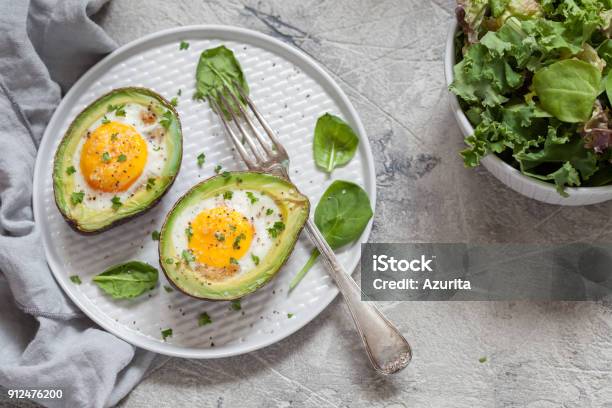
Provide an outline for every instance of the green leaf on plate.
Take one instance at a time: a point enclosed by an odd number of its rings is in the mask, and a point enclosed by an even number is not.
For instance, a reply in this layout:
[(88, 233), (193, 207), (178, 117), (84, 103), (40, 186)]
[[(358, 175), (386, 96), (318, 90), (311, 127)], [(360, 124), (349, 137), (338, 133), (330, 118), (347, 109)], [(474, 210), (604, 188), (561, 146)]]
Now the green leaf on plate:
[(350, 126), (339, 117), (326, 113), (318, 119), (315, 127), (313, 148), (315, 163), (319, 167), (328, 173), (332, 172), (334, 168), (347, 164), (355, 154), (359, 141), (358, 137)]
[[(366, 227), (373, 214), (367, 193), (358, 185), (348, 181), (336, 180), (327, 188), (316, 207), (314, 219), (316, 225), (332, 249), (337, 249), (354, 241), (359, 238)], [(290, 290), (294, 289), (314, 264), (320, 254), (318, 250), (314, 248), (308, 261), (290, 282)]]
[[(233, 99), (224, 89), (224, 85), (233, 96), (243, 103), (245, 102), (241, 96), (237, 87), (240, 87), (247, 96), (249, 92), (249, 88), (241, 67), (232, 50), (231, 50), (222, 45), (221, 46), (203, 51), (200, 57), (196, 71), (196, 86), (199, 99), (210, 98), (214, 99), (221, 107), (223, 105), (219, 95), (223, 94), (231, 107), (238, 112), (237, 108)], [(222, 108), (224, 113), (229, 117), (229, 112)]]
[(155, 288), (158, 280), (158, 270), (149, 264), (137, 261), (131, 261), (126, 263), (113, 266), (93, 278), (93, 282), (102, 290), (107, 294), (116, 299), (121, 299), (134, 298), (142, 294)]

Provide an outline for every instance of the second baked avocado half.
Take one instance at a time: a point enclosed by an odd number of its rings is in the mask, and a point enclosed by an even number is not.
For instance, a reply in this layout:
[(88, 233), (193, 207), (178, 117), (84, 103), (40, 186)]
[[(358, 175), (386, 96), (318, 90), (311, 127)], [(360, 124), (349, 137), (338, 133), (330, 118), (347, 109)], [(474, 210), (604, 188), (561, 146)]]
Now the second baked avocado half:
[(310, 207), (308, 198), (299, 192), (296, 187), (287, 180), (272, 175), (254, 172), (226, 172), (202, 182), (191, 189), (178, 201), (168, 215), (160, 233), (159, 249), (160, 263), (168, 279), (181, 291), (196, 298), (211, 300), (228, 300), (237, 299), (255, 291), (274, 277), (290, 255), (309, 214)]
[(122, 88), (114, 90), (99, 98), (83, 110), (73, 121), (59, 145), (54, 159), (53, 176), (54, 195), (58, 209), (69, 224), (78, 231), (85, 233), (99, 232), (147, 210), (157, 203), (173, 182), (179, 170), (182, 156), (182, 132), (177, 112), (169, 102), (153, 91), (143, 88)]

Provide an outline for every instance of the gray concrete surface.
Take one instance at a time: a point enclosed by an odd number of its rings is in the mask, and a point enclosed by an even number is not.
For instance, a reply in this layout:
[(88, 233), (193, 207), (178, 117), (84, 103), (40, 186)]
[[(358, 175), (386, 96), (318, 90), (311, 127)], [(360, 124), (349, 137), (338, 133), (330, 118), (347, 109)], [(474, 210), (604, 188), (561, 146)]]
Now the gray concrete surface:
[[(122, 44), (154, 31), (172, 26), (204, 23), (237, 25), (273, 35), (305, 51), (331, 73), (353, 102), (365, 125), (375, 156), (379, 192), (372, 242), (432, 241), (525, 242), (568, 241), (596, 236), (607, 237), (612, 203), (575, 209), (544, 205), (519, 196), (483, 171), (465, 170), (457, 153), (463, 141), (449, 109), (443, 70), (443, 47), (454, 6), (454, 1), (354, 1), (170, 1), (114, 0), (98, 19), (113, 38)], [(342, 302), (337, 300), (315, 321), (285, 341), (247, 356), (211, 361), (173, 359), (149, 377), (126, 398), (122, 407), (191, 405), (218, 407), (525, 407), (529, 408), (612, 406), (612, 343), (609, 336), (612, 323), (612, 308), (601, 304), (491, 303), (403, 303), (381, 304), (384, 310), (413, 343), (415, 358), (410, 368), (396, 377), (384, 378), (372, 373)], [(478, 362), (485, 355), (487, 363)]]
[[(206, 23), (242, 26), (270, 34), (299, 48), (314, 58), (338, 81), (362, 117), (375, 155), (378, 186), (378, 204), (372, 237), (373, 242), (429, 241), (434, 242), (564, 242), (585, 239), (609, 240), (612, 203), (578, 208), (565, 208), (538, 203), (513, 193), (483, 170), (465, 170), (457, 153), (462, 148), (462, 139), (449, 108), (443, 72), (444, 41), (453, 13), (454, 0), (389, 0), (223, 1), (113, 0), (96, 19), (121, 44), (158, 30), (175, 26)], [(596, 303), (538, 303), (534, 302), (464, 303), (384, 303), (380, 306), (408, 337), (414, 348), (414, 361), (408, 369), (394, 377), (382, 378), (371, 371), (342, 302), (337, 299), (325, 312), (298, 333), (273, 346), (239, 357), (208, 361), (172, 359), (145, 379), (121, 404), (123, 408), (154, 406), (242, 407), (436, 407), (612, 407), (612, 307)]]

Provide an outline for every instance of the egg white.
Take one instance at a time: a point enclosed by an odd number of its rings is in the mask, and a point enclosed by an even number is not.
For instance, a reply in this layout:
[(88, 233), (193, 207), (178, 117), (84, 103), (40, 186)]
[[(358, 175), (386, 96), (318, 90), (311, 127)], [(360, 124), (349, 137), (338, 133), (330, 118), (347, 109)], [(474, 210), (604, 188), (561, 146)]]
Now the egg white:
[[(232, 199), (224, 199), (222, 195), (205, 199), (196, 204), (183, 209), (174, 224), (174, 228), (171, 232), (172, 241), (175, 245), (177, 254), (181, 254), (183, 250), (189, 249), (185, 229), (189, 228), (189, 223), (203, 210), (224, 206), (239, 212), (249, 219), (254, 229), (254, 235), (249, 248), (242, 258), (237, 259), (239, 267), (239, 274), (246, 274), (256, 266), (251, 255), (259, 257), (261, 262), (265, 257), (273, 244), (273, 240), (266, 231), (277, 221), (282, 221), (281, 212), (275, 201), (266, 195), (256, 191), (238, 189), (233, 191)], [(252, 204), (246, 192), (254, 194), (259, 200)], [(273, 209), (273, 214), (266, 215), (267, 209)]]
[(161, 127), (158, 116), (155, 122), (151, 124), (145, 124), (141, 118), (141, 112), (146, 111), (147, 107), (139, 104), (129, 103), (124, 106), (125, 116), (117, 116), (115, 111), (105, 114), (107, 120), (132, 125), (145, 141), (147, 146), (147, 158), (145, 166), (140, 176), (127, 190), (120, 192), (105, 192), (94, 189), (87, 184), (80, 169), (80, 162), (83, 146), (87, 138), (87, 132), (92, 132), (102, 124), (102, 118), (93, 123), (80, 140), (72, 160), (72, 164), (77, 171), (74, 175), (75, 179), (75, 191), (82, 191), (86, 193), (82, 204), (87, 207), (98, 210), (112, 207), (112, 198), (117, 195), (123, 204), (140, 188), (145, 188), (148, 178), (160, 176), (165, 163), (166, 155), (164, 144), (158, 142), (151, 135)]

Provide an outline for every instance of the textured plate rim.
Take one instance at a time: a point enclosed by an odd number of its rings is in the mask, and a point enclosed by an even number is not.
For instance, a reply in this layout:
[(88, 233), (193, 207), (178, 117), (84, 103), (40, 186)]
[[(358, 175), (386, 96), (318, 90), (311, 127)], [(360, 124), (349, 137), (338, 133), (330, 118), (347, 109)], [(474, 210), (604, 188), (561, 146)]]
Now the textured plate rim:
[[(209, 39), (224, 38), (228, 40), (250, 42), (254, 45), (274, 51), (284, 58), (295, 64), (296, 60), (310, 69), (319, 77), (314, 79), (328, 90), (349, 113), (352, 122), (360, 136), (360, 148), (367, 168), (364, 180), (364, 187), (369, 191), (373, 213), (376, 208), (376, 181), (373, 155), (365, 129), (357, 112), (344, 92), (331, 76), (312, 58), (302, 51), (268, 35), (253, 30), (223, 25), (191, 25), (158, 31), (129, 42), (118, 48), (94, 65), (76, 81), (60, 102), (46, 128), (41, 139), (34, 168), (33, 189), (33, 206), (35, 223), (43, 219), (43, 203), (42, 172), (44, 167), (42, 155), (43, 145), (51, 143), (50, 131), (60, 119), (58, 114), (65, 105), (70, 105), (77, 96), (75, 91), (106, 66), (110, 61), (126, 52), (158, 39), (179, 34), (188, 35), (193, 32), (200, 35), (205, 34)], [(41, 237), (47, 262), (55, 279), (68, 297), (84, 314), (108, 332), (135, 346), (164, 355), (186, 358), (207, 359), (236, 356), (258, 350), (283, 340), (311, 322), (334, 300), (338, 293), (334, 283), (330, 283), (331, 289), (311, 311), (310, 315), (298, 324), (279, 334), (271, 336), (265, 341), (248, 345), (235, 345), (227, 349), (185, 347), (177, 345), (157, 342), (142, 335), (134, 335), (123, 326), (101, 313), (89, 309), (72, 290), (65, 275), (59, 272), (63, 267), (57, 263), (53, 254), (46, 229), (41, 221)], [(362, 234), (360, 240), (352, 245), (359, 245), (368, 241), (372, 228), (373, 218)], [(348, 269), (352, 275), (358, 264), (358, 256)]]

